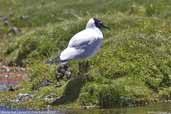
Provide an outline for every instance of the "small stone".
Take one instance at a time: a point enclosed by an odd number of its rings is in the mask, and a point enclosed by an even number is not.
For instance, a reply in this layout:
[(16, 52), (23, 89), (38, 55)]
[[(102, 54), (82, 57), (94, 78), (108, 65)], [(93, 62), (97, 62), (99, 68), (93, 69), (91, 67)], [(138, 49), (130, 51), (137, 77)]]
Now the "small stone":
[(44, 101), (48, 103), (52, 102), (56, 97), (56, 95), (52, 94), (45, 96)]
[(16, 102), (20, 102), (27, 101), (33, 98), (33, 95), (26, 93), (22, 94), (24, 93), (19, 93), (16, 97), (15, 103)]
[(15, 91), (15, 86), (14, 88), (11, 84), (8, 88), (8, 91)]
[(70, 71), (66, 71), (65, 74), (67, 79), (70, 79), (71, 77), (71, 72)]
[(67, 79), (70, 79), (71, 77), (71, 71), (70, 67), (66, 64), (62, 65), (60, 65), (57, 69), (56, 74), (56, 78), (57, 80), (62, 79), (65, 75)]
[(5, 71), (6, 72), (10, 72), (10, 71), (9, 67), (5, 66), (4, 64), (2, 67)]
[(29, 16), (20, 16), (20, 19), (23, 20), (28, 20), (29, 18)]
[(56, 79), (58, 80), (63, 78), (64, 76), (64, 74), (63, 73), (59, 73), (59, 71), (56, 75)]
[(44, 80), (41, 84), (41, 87), (50, 85), (51, 83), (52, 85), (52, 82), (48, 80)]
[(10, 26), (10, 24), (8, 20), (6, 20), (3, 22), (5, 26)]
[(61, 96), (57, 97), (50, 103), (51, 105), (58, 104), (60, 102), (61, 102), (62, 99), (64, 99), (64, 96)]
[(64, 70), (68, 70), (69, 68), (69, 66), (68, 65), (64, 65), (63, 68)]
[(16, 34), (15, 35), (21, 32), (21, 30), (20, 29), (16, 27), (14, 27), (10, 28), (10, 30), (8, 31), (8, 35), (10, 33)]
[(62, 85), (62, 83), (58, 83), (54, 86), (57, 87), (61, 87)]
[(25, 71), (27, 70), (24, 68), (20, 68), (20, 70), (24, 72)]
[(0, 20), (4, 21), (3, 22), (9, 19), (5, 16), (0, 16)]
[(8, 73), (7, 75), (6, 73), (4, 77), (7, 79), (9, 77)]
[(33, 87), (33, 90), (36, 90), (42, 87), (48, 86), (54, 83), (50, 82), (52, 81), (47, 80), (43, 80), (39, 85)]

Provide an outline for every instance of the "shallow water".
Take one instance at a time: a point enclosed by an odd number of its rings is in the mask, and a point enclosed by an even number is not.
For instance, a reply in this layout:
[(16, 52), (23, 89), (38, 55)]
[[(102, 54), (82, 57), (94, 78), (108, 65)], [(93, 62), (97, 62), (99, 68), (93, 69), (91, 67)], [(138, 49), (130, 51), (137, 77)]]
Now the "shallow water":
[(161, 103), (159, 104), (151, 105), (140, 107), (125, 108), (121, 108), (105, 109), (101, 110), (99, 109), (83, 110), (74, 110), (66, 112), (66, 114), (171, 114), (171, 103)]
[(4, 107), (0, 107), (0, 114), (1, 114), (1, 112), (8, 114), (171, 114), (171, 102), (169, 103), (162, 103), (153, 105), (149, 105), (141, 107), (137, 107), (121, 108), (105, 109), (85, 109), (83, 110), (79, 109), (63, 111), (62, 112), (60, 111), (31, 111), (15, 109), (9, 109)]
[(0, 92), (3, 91), (7, 90), (7, 85), (5, 84), (1, 84), (0, 82)]
[[(36, 114), (46, 114), (44, 113), (49, 114), (171, 114), (171, 102), (167, 102), (169, 103), (162, 103), (150, 105), (139, 107), (120, 108), (106, 109), (86, 109), (82, 110), (78, 109), (72, 110), (68, 110), (64, 112), (60, 112), (56, 111), (55, 113), (55, 111), (51, 112), (45, 111), (47, 112), (42, 111), (44, 112), (32, 112), (24, 110), (26, 113), (24, 114), (33, 114), (31, 113)], [(0, 114), (1, 114), (2, 110), (3, 112), (5, 111), (10, 113), (13, 112), (19, 113), (20, 111), (22, 114), (23, 110), (13, 109), (9, 109), (4, 107), (0, 107)], [(0, 91), (5, 91), (7, 88), (7, 86), (3, 84), (0, 84)], [(6, 114), (8, 114), (7, 112)]]

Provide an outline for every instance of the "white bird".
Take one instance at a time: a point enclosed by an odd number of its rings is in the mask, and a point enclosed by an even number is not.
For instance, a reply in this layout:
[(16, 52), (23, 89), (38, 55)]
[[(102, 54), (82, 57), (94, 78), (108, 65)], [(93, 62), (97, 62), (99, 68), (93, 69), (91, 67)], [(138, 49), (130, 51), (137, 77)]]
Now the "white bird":
[(59, 58), (62, 65), (63, 64), (67, 63), (70, 60), (77, 59), (81, 59), (90, 57), (96, 54), (100, 48), (102, 44), (103, 36), (102, 31), (101, 33), (101, 28), (109, 28), (105, 26), (101, 23), (103, 22), (95, 18), (91, 18), (87, 23), (85, 29), (75, 34), (71, 39), (68, 44), (67, 48), (62, 51)]

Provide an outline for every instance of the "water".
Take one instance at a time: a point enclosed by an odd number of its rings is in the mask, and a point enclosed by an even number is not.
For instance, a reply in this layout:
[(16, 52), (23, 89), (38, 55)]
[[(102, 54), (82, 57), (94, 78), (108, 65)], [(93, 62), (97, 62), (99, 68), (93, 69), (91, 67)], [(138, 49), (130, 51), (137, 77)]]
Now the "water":
[(101, 110), (99, 109), (83, 110), (74, 110), (66, 112), (66, 114), (171, 114), (171, 103), (159, 103), (161, 104), (150, 105), (142, 107), (138, 107), (126, 108), (122, 108), (106, 109)]
[(0, 82), (0, 92), (3, 91), (7, 90), (7, 85), (5, 84), (1, 84)]
[(4, 114), (5, 111), (5, 114), (171, 114), (171, 103), (159, 103), (161, 104), (150, 105), (142, 107), (123, 108), (104, 109), (92, 109), (86, 110), (88, 109), (83, 110), (79, 109), (63, 111), (64, 112), (58, 111), (29, 111), (25, 110), (13, 109), (12, 110), (4, 107), (0, 107), (0, 114), (1, 114), (2, 110)]
[(12, 84), (14, 83), (10, 84), (0, 83), (0, 92), (6, 91), (9, 90), (10, 86), (13, 87), (17, 84)]

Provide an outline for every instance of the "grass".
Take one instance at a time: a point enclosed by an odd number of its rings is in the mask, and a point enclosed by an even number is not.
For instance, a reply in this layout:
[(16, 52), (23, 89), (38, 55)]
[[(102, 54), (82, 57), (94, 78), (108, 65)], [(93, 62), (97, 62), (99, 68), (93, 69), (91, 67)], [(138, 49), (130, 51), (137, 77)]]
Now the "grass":
[[(55, 66), (50, 67), (44, 64), (45, 61), (56, 56), (66, 47), (69, 40), (73, 35), (84, 28), (86, 23), (89, 18), (94, 17), (100, 18), (102, 20), (108, 25), (110, 26), (111, 30), (103, 30), (104, 36), (104, 40), (103, 45), (99, 53), (94, 57), (90, 59), (91, 63), (91, 67), (89, 73), (91, 80), (82, 85), (78, 90), (66, 98), (67, 102), (57, 106), (58, 107), (72, 107), (92, 105), (107, 108), (117, 106), (128, 106), (143, 105), (149, 103), (158, 101), (162, 99), (171, 99), (171, 93), (170, 89), (171, 85), (171, 36), (171, 16), (170, 12), (171, 8), (171, 1), (167, 0), (122, 0), (118, 1), (114, 0), (107, 1), (103, 0), (93, 0), (89, 1), (75, 0), (51, 0), (47, 1), (43, 0), (36, 1), (32, 0), (27, 1), (23, 0), (15, 0), (11, 1), (1, 0), (0, 3), (1, 15), (8, 17), (13, 26), (16, 26), (23, 31), (17, 35), (6, 35), (8, 28), (4, 26), (1, 27), (0, 38), (8, 45), (3, 45), (3, 53), (0, 53), (2, 56), (4, 61), (11, 65), (27, 66), (30, 81), (23, 84), (22, 90), (16, 90), (19, 92), (29, 92), (35, 95), (34, 101), (26, 102), (24, 105), (20, 104), (20, 106), (28, 107), (30, 103), (37, 108), (44, 108), (47, 104), (43, 101), (44, 97), (50, 93), (56, 94), (58, 96), (65, 94), (68, 90), (72, 93), (73, 86), (67, 80), (62, 80), (63, 86), (58, 88), (50, 87), (44, 87), (39, 90), (32, 90), (31, 88), (39, 84), (46, 79), (56, 83), (55, 76)], [(77, 67), (78, 61), (71, 61), (70, 64), (72, 67), (74, 77), (77, 78), (78, 66)], [(28, 16), (28, 19), (22, 21), (21, 16)], [(71, 102), (69, 102), (71, 97)]]

